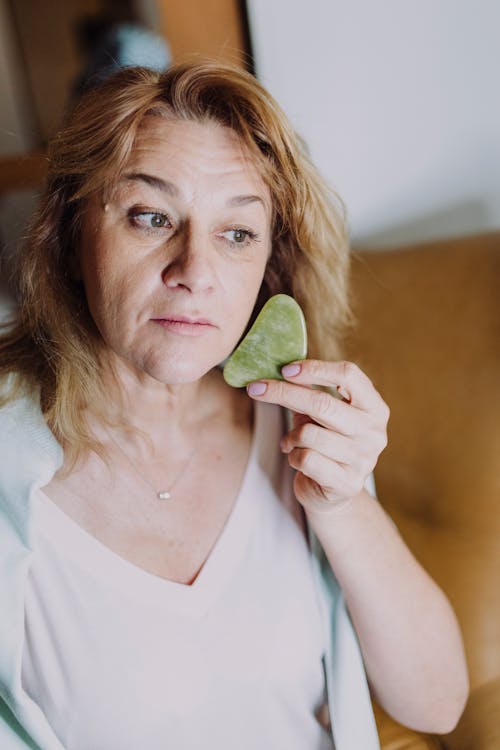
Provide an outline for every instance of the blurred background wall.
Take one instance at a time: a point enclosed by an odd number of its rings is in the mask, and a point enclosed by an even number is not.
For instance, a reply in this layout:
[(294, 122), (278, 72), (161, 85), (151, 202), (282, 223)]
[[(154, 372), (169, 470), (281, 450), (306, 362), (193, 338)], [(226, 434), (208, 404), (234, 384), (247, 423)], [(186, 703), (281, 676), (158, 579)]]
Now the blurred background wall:
[(496, 0), (334, 0), (248, 0), (248, 5), (257, 75), (278, 99), (308, 143), (316, 162), (347, 203), (353, 236), (358, 243), (384, 246), (500, 228), (500, 99), (498, 92), (500, 73), (500, 3)]

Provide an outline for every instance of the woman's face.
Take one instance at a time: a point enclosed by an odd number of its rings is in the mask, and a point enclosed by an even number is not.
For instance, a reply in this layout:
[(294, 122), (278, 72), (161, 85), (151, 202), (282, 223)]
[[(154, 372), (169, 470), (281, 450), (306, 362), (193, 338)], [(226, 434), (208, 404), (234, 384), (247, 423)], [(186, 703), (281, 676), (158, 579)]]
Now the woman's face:
[(193, 382), (228, 356), (241, 336), (253, 309), (271, 250), (271, 199), (269, 190), (233, 130), (214, 124), (164, 119), (158, 116), (147, 118), (142, 126), (124, 175), (106, 205), (96, 198), (90, 201), (84, 216), (79, 260), (80, 270), (90, 311), (108, 350), (123, 364), (139, 373), (145, 373), (163, 383)]

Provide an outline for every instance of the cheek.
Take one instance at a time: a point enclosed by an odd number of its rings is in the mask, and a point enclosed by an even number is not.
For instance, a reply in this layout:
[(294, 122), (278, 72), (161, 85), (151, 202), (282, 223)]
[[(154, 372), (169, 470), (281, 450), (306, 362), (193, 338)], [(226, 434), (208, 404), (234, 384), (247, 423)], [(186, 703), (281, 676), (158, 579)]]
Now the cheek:
[(127, 308), (127, 302), (133, 306), (131, 298), (135, 286), (131, 273), (126, 273), (117, 260), (117, 255), (109, 248), (104, 249), (97, 244), (82, 257), (80, 267), (88, 305), (91, 315), (103, 334), (103, 328), (115, 328), (123, 322), (123, 314)]
[(113, 232), (102, 229), (90, 233), (83, 244), (80, 259), (80, 264), (85, 285), (87, 290), (101, 294), (107, 294), (109, 290), (121, 283), (121, 277), (124, 276), (123, 249)]
[(239, 279), (234, 284), (230, 294), (231, 300), (231, 309), (228, 313), (231, 319), (232, 327), (235, 336), (238, 338), (242, 335), (248, 323), (256, 304), (264, 276), (265, 266), (253, 270), (248, 274), (246, 274), (243, 280)]

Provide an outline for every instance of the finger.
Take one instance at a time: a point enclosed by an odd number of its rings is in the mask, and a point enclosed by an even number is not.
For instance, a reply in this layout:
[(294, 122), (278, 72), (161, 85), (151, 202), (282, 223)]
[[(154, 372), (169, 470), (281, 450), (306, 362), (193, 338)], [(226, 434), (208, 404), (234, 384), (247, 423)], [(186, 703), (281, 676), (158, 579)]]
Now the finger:
[[(250, 396), (265, 401), (278, 404), (292, 411), (309, 416), (314, 421), (324, 427), (335, 430), (345, 435), (352, 436), (366, 432), (366, 413), (353, 408), (325, 391), (305, 388), (302, 386), (278, 380), (269, 380), (267, 381), (258, 381), (247, 386), (247, 391)], [(257, 385), (265, 387), (264, 393), (255, 392), (251, 386)]]
[(354, 467), (342, 465), (314, 451), (299, 448), (293, 450), (288, 456), (288, 461), (291, 467), (318, 484), (325, 496), (333, 494), (349, 497), (357, 494), (363, 489), (362, 472), (356, 471)]
[(300, 472), (296, 472), (293, 483), (294, 492), (295, 496), (300, 503), (309, 510), (315, 513), (331, 513), (333, 508), (341, 508), (346, 506), (357, 492), (350, 495), (339, 492), (325, 491), (317, 482)]
[(383, 401), (370, 379), (355, 363), (347, 361), (330, 362), (319, 360), (303, 360), (285, 366), (281, 371), (286, 380), (304, 385), (313, 384), (330, 387), (339, 388), (339, 392), (349, 398), (351, 405), (361, 410), (370, 411), (379, 407)]
[(308, 423), (314, 424), (314, 422), (308, 415), (295, 412), (291, 412), (292, 416), (293, 429), (300, 427), (300, 425)]
[(359, 447), (351, 438), (321, 427), (313, 422), (307, 422), (299, 425), (281, 438), (280, 445), (283, 452), (288, 453), (297, 448), (305, 448), (316, 451), (326, 457), (343, 464), (349, 464), (355, 461), (359, 454)]

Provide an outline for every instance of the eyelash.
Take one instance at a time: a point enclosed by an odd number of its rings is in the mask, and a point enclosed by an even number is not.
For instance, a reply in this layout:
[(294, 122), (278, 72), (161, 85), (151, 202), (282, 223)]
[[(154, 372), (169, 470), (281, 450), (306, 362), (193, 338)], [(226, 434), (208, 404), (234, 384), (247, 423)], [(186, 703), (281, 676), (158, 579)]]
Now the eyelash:
[[(229, 232), (242, 232), (246, 234), (246, 238), (244, 242), (237, 242), (233, 240), (228, 240), (229, 244), (233, 247), (244, 248), (251, 244), (252, 242), (256, 242), (260, 241), (260, 236), (256, 233), (251, 230), (240, 227), (233, 227), (224, 231)], [(221, 233), (225, 235), (225, 232)]]
[[(144, 211), (135, 209), (131, 209), (128, 213), (128, 218), (132, 226), (149, 235), (157, 235), (161, 233), (166, 229), (171, 229), (172, 227), (169, 217), (166, 213), (159, 211)], [(250, 243), (260, 241), (260, 235), (253, 231), (242, 227), (231, 227), (221, 234), (228, 232), (244, 232), (247, 239), (243, 242), (237, 242), (233, 240), (227, 240), (232, 247), (246, 248)], [(164, 225), (158, 227), (154, 227), (144, 224), (140, 221), (140, 217), (146, 217), (159, 216), (167, 220), (169, 226)]]
[[(146, 211), (135, 209), (130, 209), (128, 213), (128, 218), (132, 226), (149, 235), (157, 235), (166, 229), (171, 229), (172, 227), (169, 217), (166, 213), (159, 211)], [(165, 226), (155, 227), (149, 226), (141, 222), (140, 217), (146, 217), (159, 216), (166, 219), (169, 226), (163, 225)]]

